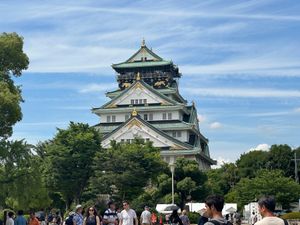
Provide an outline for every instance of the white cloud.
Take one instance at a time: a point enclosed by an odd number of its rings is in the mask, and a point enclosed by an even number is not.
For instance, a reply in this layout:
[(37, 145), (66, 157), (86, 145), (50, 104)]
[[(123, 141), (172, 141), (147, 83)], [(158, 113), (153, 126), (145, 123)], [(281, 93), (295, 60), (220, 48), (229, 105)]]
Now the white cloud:
[(227, 163), (231, 163), (232, 161), (230, 159), (226, 159), (220, 156), (217, 158), (217, 165), (213, 165), (212, 168), (212, 169), (221, 168), (221, 166)]
[(300, 107), (299, 107), (294, 110), (296, 113), (300, 113)]
[(247, 97), (256, 98), (283, 98), (300, 97), (300, 91), (298, 90), (292, 90), (272, 89), (262, 88), (258, 89), (242, 88), (218, 88), (220, 87), (214, 88), (198, 88), (191, 87), (187, 88), (182, 88), (183, 91), (187, 93), (192, 95), (203, 96), (226, 97), (236, 97), (249, 98)]
[(79, 90), (80, 93), (84, 93), (97, 92), (109, 91), (110, 89), (117, 88), (117, 84), (115, 83), (106, 83), (98, 84), (94, 83), (92, 84), (86, 85)]
[(269, 151), (270, 147), (271, 146), (265, 143), (264, 144), (260, 144), (253, 148), (250, 148), (248, 151), (248, 152), (253, 151), (260, 151), (258, 150), (263, 151)]
[(215, 122), (211, 123), (209, 127), (212, 129), (218, 129), (222, 127), (223, 125), (219, 122)]
[(206, 116), (201, 114), (198, 114), (198, 117), (197, 117), (200, 124), (206, 121)]

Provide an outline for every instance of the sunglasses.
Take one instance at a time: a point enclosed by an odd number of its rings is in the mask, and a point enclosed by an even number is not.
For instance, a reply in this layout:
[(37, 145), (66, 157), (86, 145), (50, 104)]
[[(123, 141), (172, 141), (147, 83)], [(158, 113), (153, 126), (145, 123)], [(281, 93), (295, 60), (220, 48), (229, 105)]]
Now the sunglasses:
[(127, 204), (123, 204), (123, 206), (127, 206)]

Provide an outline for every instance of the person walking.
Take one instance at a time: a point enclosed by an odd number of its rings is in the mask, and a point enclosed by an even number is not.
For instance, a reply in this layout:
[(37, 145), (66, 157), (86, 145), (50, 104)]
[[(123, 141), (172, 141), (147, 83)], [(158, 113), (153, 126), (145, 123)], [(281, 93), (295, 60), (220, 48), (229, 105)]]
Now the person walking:
[(111, 201), (108, 204), (108, 209), (104, 212), (103, 219), (103, 223), (106, 225), (118, 225), (118, 217), (117, 213), (115, 209), (116, 209), (115, 203)]
[(261, 198), (260, 199), (258, 202), (258, 209), (260, 214), (262, 215), (263, 219), (255, 223), (255, 225), (284, 225), (288, 224), (287, 221), (280, 218), (274, 215), (274, 212), (276, 204), (274, 197), (266, 196)]
[(187, 214), (186, 210), (184, 210), (183, 209), (182, 214), (180, 217), (181, 221), (182, 221), (183, 225), (190, 225), (190, 222), (188, 217)]
[(14, 222), (14, 225), (27, 225), (27, 222), (24, 216), (22, 215), (24, 214), (23, 210), (19, 210), (17, 214), (18, 214)]
[(83, 225), (101, 225), (101, 222), (96, 210), (95, 207), (89, 207), (86, 212), (86, 216), (83, 221)]
[(183, 225), (183, 224), (178, 214), (177, 209), (174, 209), (169, 219), (170, 224), (172, 225), (176, 225), (180, 224), (178, 225)]
[(140, 223), (143, 225), (150, 225), (151, 223), (151, 214), (149, 210), (149, 208), (150, 207), (146, 206), (145, 205), (144, 210), (141, 215), (140, 218)]
[(30, 216), (28, 224), (31, 225), (39, 225), (39, 221), (36, 217), (34, 212), (30, 212)]
[(217, 195), (211, 195), (207, 197), (205, 201), (205, 207), (206, 209), (205, 214), (211, 219), (204, 224), (206, 225), (232, 225), (232, 223), (223, 218), (222, 213), (222, 212), (224, 205), (224, 200), (223, 196)]
[(9, 213), (8, 211), (8, 215), (7, 213), (8, 217), (6, 221), (6, 225), (14, 225), (14, 221), (13, 216), (14, 218), (14, 212), (10, 211)]
[(82, 213), (83, 209), (82, 204), (81, 206), (80, 204), (76, 206), (75, 209), (75, 214), (73, 218), (73, 225), (83, 225), (83, 217)]
[(119, 225), (138, 225), (138, 221), (136, 213), (133, 209), (131, 209), (128, 201), (123, 201), (123, 208), (124, 208), (121, 212), (120, 220)]

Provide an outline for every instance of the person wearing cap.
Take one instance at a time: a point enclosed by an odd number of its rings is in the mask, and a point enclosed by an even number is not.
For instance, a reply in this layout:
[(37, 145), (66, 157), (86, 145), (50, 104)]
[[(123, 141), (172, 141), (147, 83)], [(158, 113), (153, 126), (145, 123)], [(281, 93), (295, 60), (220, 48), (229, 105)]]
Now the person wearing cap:
[(149, 208), (150, 207), (146, 206), (145, 205), (144, 210), (141, 215), (140, 218), (140, 223), (143, 225), (150, 225), (151, 223), (151, 214), (149, 210)]
[(83, 207), (81, 205), (77, 205), (75, 208), (75, 214), (73, 218), (73, 225), (83, 225), (83, 214), (82, 216)]
[(138, 225), (138, 221), (136, 213), (133, 209), (131, 209), (129, 204), (128, 201), (123, 201), (123, 206), (124, 210), (122, 210), (120, 220), (119, 225)]
[(110, 201), (109, 203), (108, 201), (108, 209), (104, 212), (103, 221), (105, 225), (118, 225), (118, 218), (117, 213), (115, 209), (116, 208), (114, 202)]

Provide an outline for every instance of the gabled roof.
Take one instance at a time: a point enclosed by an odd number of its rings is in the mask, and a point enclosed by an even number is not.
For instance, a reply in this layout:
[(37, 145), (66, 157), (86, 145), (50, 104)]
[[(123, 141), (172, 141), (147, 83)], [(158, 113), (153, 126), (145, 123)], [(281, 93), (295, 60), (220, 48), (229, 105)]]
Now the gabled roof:
[(156, 54), (145, 45), (145, 41), (143, 40), (142, 44), (139, 50), (134, 54), (127, 60), (124, 62), (116, 64), (111, 65), (115, 69), (126, 68), (141, 67), (145, 67), (160, 66), (171, 65), (173, 61), (167, 61), (162, 58)]
[(110, 108), (115, 108), (114, 102), (122, 96), (124, 95), (134, 88), (138, 85), (140, 85), (142, 86), (151, 92), (158, 96), (162, 99), (169, 105), (178, 105), (179, 103), (171, 99), (165, 95), (161, 93), (146, 83), (142, 80), (136, 80), (130, 87), (121, 92), (115, 97), (111, 100), (99, 108), (93, 108), (93, 110), (97, 109)]
[(117, 132), (121, 129), (126, 126), (132, 125), (132, 126), (137, 124), (137, 122), (141, 123), (150, 129), (174, 143), (177, 147), (177, 149), (183, 149), (187, 150), (189, 149), (193, 149), (193, 146), (186, 143), (180, 141), (170, 136), (164, 132), (156, 128), (145, 120), (141, 119), (139, 115), (135, 115), (137, 116), (133, 116), (126, 121), (122, 124), (116, 129), (110, 133), (104, 136), (103, 139), (104, 140), (108, 139), (111, 136)]

